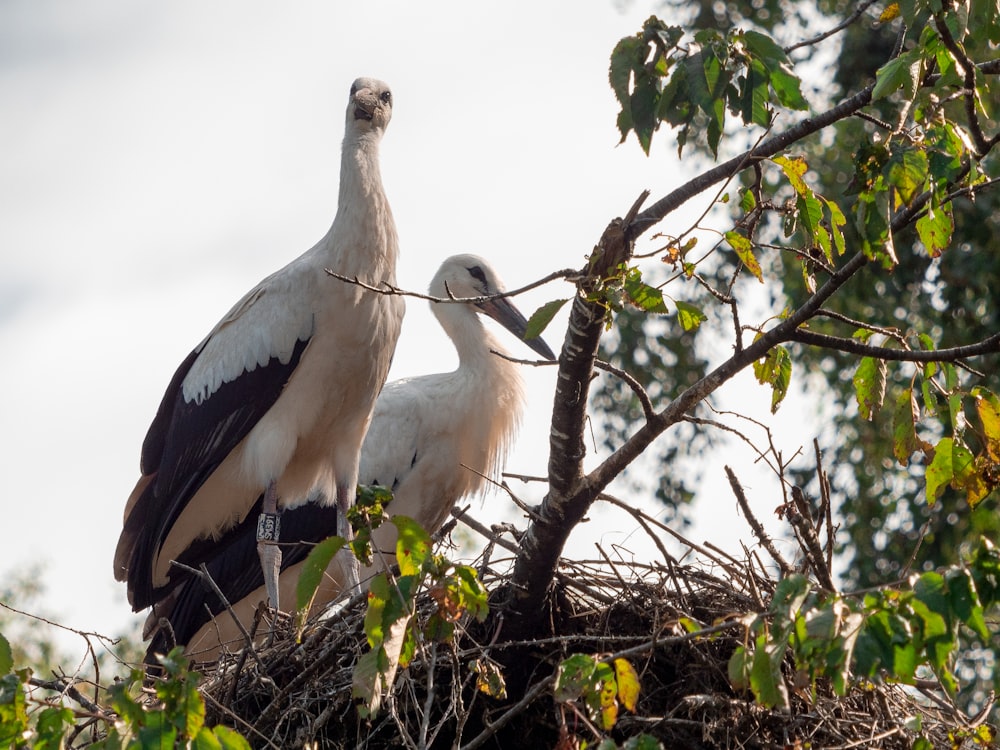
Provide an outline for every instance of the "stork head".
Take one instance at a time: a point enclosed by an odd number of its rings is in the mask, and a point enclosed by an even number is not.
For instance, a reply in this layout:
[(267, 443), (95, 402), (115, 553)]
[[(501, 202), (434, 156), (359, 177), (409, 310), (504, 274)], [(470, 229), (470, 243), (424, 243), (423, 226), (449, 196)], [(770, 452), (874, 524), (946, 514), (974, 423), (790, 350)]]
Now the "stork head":
[(346, 114), (348, 132), (355, 131), (359, 133), (374, 132), (383, 133), (391, 118), (393, 101), (392, 93), (387, 83), (373, 78), (362, 77), (355, 80), (350, 89), (350, 97)]
[[(505, 292), (506, 288), (495, 269), (482, 257), (470, 254), (454, 255), (445, 260), (430, 285), (429, 292), (433, 297), (475, 298), (488, 297)], [(531, 339), (524, 338), (528, 321), (507, 296), (472, 304), (477, 311), (494, 319), (545, 359), (554, 360), (555, 356), (546, 343), (539, 337)]]

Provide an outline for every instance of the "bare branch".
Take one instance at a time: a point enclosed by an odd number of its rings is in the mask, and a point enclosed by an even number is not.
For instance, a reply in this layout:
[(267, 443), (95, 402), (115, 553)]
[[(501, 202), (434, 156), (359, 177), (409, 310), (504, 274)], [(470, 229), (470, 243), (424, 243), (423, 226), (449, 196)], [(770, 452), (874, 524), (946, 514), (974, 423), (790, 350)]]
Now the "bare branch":
[(346, 283), (358, 286), (368, 291), (387, 296), (398, 296), (411, 297), (435, 303), (450, 303), (479, 304), (498, 299), (517, 296), (525, 292), (539, 287), (556, 280), (563, 279), (574, 282), (581, 276), (581, 271), (574, 269), (565, 269), (553, 272), (542, 278), (513, 290), (509, 290), (492, 295), (477, 297), (437, 297), (417, 292), (407, 291), (401, 288), (383, 282), (378, 287), (362, 281), (356, 276), (350, 277), (340, 274), (329, 269), (324, 269), (327, 275)]
[(866, 356), (888, 361), (900, 361), (920, 363), (931, 362), (950, 362), (976, 356), (1000, 352), (1000, 334), (995, 334), (976, 344), (928, 351), (922, 350), (918, 351), (867, 345), (856, 339), (850, 339), (823, 334), (802, 329), (798, 329), (791, 333), (789, 340), (813, 346), (841, 351), (859, 356)]
[(788, 576), (793, 569), (774, 546), (772, 541), (760, 523), (752, 512), (742, 486), (730, 466), (726, 465), (724, 469), (734, 494), (743, 513), (758, 540), (767, 551), (778, 566), (783, 576)]
[(649, 397), (647, 393), (640, 383), (628, 373), (602, 360), (595, 360), (594, 364), (596, 368), (611, 374), (623, 381), (633, 392), (639, 401), (642, 407), (644, 415), (647, 420), (653, 417), (655, 412)]
[(803, 47), (815, 45), (832, 36), (856, 22), (877, 0), (866, 0), (860, 3), (853, 13), (846, 18), (839, 24), (829, 30), (818, 35), (810, 39), (799, 42), (784, 48), (786, 54)]

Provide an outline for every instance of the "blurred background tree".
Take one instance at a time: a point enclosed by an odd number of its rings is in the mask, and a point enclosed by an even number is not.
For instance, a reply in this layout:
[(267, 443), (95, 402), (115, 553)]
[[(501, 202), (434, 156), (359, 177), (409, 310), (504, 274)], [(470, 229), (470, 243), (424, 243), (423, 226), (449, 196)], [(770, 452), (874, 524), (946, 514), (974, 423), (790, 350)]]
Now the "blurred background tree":
[[(826, 428), (819, 437), (841, 524), (839, 543), (845, 577), (850, 587), (870, 587), (902, 576), (911, 562), (914, 570), (928, 570), (959, 558), (959, 553), (983, 536), (1000, 542), (1000, 519), (995, 492), (971, 511), (961, 493), (950, 489), (933, 505), (925, 498), (922, 465), (899, 466), (892, 458), (892, 408), (883, 408), (870, 422), (858, 418), (853, 378), (855, 358), (827, 350), (797, 346), (793, 352), (797, 368), (792, 387), (802, 387), (814, 401), (825, 404)], [(958, 345), (980, 340), (999, 330), (1000, 253), (992, 242), (997, 230), (998, 195), (988, 190), (974, 201), (956, 199), (954, 222), (963, 240), (937, 258), (929, 257), (912, 228), (895, 236), (899, 266), (854, 280), (829, 306), (847, 319), (878, 325), (910, 337), (920, 333)], [(754, 28), (772, 35), (800, 65), (807, 96), (817, 111), (867, 86), (898, 44), (896, 26), (878, 20), (888, 3), (856, 3), (831, 0), (727, 2), (667, 0), (660, 16), (690, 28)], [(626, 311), (618, 316), (616, 335), (604, 337), (601, 358), (632, 373), (655, 399), (668, 400), (705, 372), (705, 351), (645, 313)], [(835, 124), (832, 134), (798, 143), (795, 148), (813, 168), (807, 178), (817, 191), (848, 209), (858, 147), (877, 145), (896, 109), (884, 98), (865, 109), (873, 119), (851, 118)], [(700, 478), (697, 467), (694, 459), (717, 441), (704, 429), (687, 424), (680, 440), (657, 445), (657, 460), (673, 469), (669, 472), (630, 472), (629, 479), (664, 502), (666, 519), (682, 525)], [(593, 401), (607, 448), (617, 447), (633, 429), (642, 412), (624, 384), (606, 376), (594, 390)], [(808, 294), (801, 262), (775, 253), (777, 263), (785, 261), (768, 293), (794, 308)], [(773, 221), (758, 229), (758, 243), (796, 244), (795, 228)], [(843, 24), (845, 29), (830, 38), (836, 53), (817, 57), (814, 47), (794, 48), (796, 43)], [(690, 138), (685, 152), (694, 173), (714, 158), (703, 139)], [(809, 494), (819, 495), (812, 462), (800, 462), (789, 473)], [(890, 368), (885, 401), (888, 406), (910, 382), (905, 368)], [(748, 140), (727, 136), (719, 161), (751, 145)], [(708, 284), (723, 290), (726, 280), (712, 275), (712, 265), (698, 267)], [(1000, 389), (1000, 373), (987, 371), (979, 382), (994, 391)], [(842, 322), (832, 320), (817, 332), (851, 335)], [(996, 110), (1000, 95), (983, 104), (987, 114)], [(857, 240), (850, 221), (845, 229), (849, 247)], [(705, 305), (707, 314), (721, 314), (719, 305)], [(973, 59), (981, 59), (983, 50), (970, 50)], [(653, 146), (671, 148), (665, 138)]]

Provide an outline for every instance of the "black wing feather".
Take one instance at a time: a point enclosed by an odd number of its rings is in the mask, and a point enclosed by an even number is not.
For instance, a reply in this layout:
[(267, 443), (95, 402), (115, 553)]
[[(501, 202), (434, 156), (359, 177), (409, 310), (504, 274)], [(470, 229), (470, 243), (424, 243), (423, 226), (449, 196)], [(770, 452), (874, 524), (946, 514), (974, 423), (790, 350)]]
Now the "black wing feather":
[[(204, 561), (211, 577), (231, 604), (235, 604), (265, 584), (257, 552), (256, 525), (263, 498), (261, 497), (246, 518), (216, 542), (200, 542), (190, 548), (180, 561), (195, 567)], [(337, 532), (337, 504), (325, 508), (313, 502), (281, 513), (282, 571), (304, 560), (315, 544)], [(168, 612), (159, 612), (170, 624), (177, 643), (184, 645), (214, 616), (223, 611), (225, 606), (216, 593), (199, 578), (185, 572), (178, 576), (179, 587), (172, 592), (173, 601)], [(172, 645), (165, 629), (159, 628), (151, 640), (145, 659), (147, 664), (156, 664), (153, 654), (167, 652)]]
[(153, 604), (173, 588), (175, 575), (165, 587), (154, 588), (152, 577), (153, 558), (189, 501), (219, 465), (279, 398), (308, 344), (308, 340), (298, 340), (287, 364), (273, 357), (268, 363), (223, 384), (207, 399), (199, 403), (186, 403), (181, 394), (181, 384), (198, 352), (192, 353), (175, 374), (144, 442), (142, 463), (144, 473), (156, 475), (139, 498), (126, 521), (123, 533), (134, 535), (135, 543), (129, 562), (128, 585), (132, 606), (136, 612)]

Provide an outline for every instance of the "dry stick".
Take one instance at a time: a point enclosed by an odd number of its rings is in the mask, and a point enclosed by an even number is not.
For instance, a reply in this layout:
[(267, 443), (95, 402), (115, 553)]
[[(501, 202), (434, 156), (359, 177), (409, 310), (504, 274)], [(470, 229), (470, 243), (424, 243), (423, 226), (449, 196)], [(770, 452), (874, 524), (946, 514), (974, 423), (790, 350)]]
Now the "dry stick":
[(207, 691), (201, 691), (203, 696), (214, 704), (221, 713), (230, 717), (236, 724), (240, 725), (248, 731), (254, 734), (267, 744), (267, 746), (276, 750), (281, 750), (281, 748), (273, 743), (269, 738), (257, 730), (256, 727), (218, 701)]
[(206, 564), (201, 562), (199, 570), (174, 560), (170, 560), (171, 564), (198, 578), (214, 592), (224, 606), (244, 638), (245, 648), (255, 660), (262, 673), (266, 670), (255, 649), (251, 636), (236, 614), (227, 598), (218, 586), (208, 571)]
[(475, 750), (483, 745), (501, 729), (545, 691), (554, 680), (556, 676), (550, 675), (540, 681), (527, 692), (522, 699), (491, 724), (487, 723), (487, 727), (469, 743), (461, 747), (461, 750)]
[(830, 572), (825, 565), (825, 559), (815, 529), (810, 518), (808, 505), (800, 488), (794, 485), (791, 489), (794, 503), (787, 513), (788, 519), (798, 533), (800, 544), (811, 567), (819, 582), (827, 591), (836, 593), (836, 589)]
[(452, 511), (452, 515), (460, 522), (481, 535), (492, 543), (502, 547), (512, 553), (516, 554), (518, 550), (517, 545), (503, 538), (502, 534), (497, 534), (467, 514), (465, 509), (459, 509), (457, 505)]
[(826, 528), (827, 541), (826, 556), (826, 569), (833, 571), (833, 553), (835, 545), (835, 531), (832, 519), (832, 503), (829, 479), (822, 465), (822, 455), (817, 437), (813, 441), (817, 470), (823, 507), (823, 511)]
[(778, 566), (783, 576), (791, 575), (792, 568), (774, 546), (772, 541), (766, 533), (763, 527), (752, 512), (740, 482), (729, 465), (724, 467), (732, 489), (739, 505), (759, 542), (769, 553)]
[(30, 676), (28, 683), (33, 686), (67, 695), (78, 704), (101, 720), (110, 721), (111, 717), (102, 707), (91, 701), (78, 691), (72, 683), (60, 678), (49, 680), (44, 680)]
[(609, 373), (621, 380), (631, 389), (641, 404), (645, 419), (648, 420), (655, 416), (655, 410), (649, 397), (646, 391), (636, 379), (627, 372), (599, 359), (594, 361), (595, 368)]
[(368, 291), (387, 296), (397, 296), (412, 297), (435, 303), (448, 303), (479, 304), (503, 298), (513, 297), (558, 279), (563, 279), (574, 281), (581, 275), (581, 271), (576, 269), (564, 269), (553, 272), (542, 278), (516, 289), (485, 296), (473, 297), (456, 297), (449, 292), (449, 296), (443, 298), (406, 290), (384, 282), (377, 286), (363, 282), (356, 276), (351, 277), (340, 274), (329, 269), (324, 269), (327, 275), (346, 283), (358, 286)]

